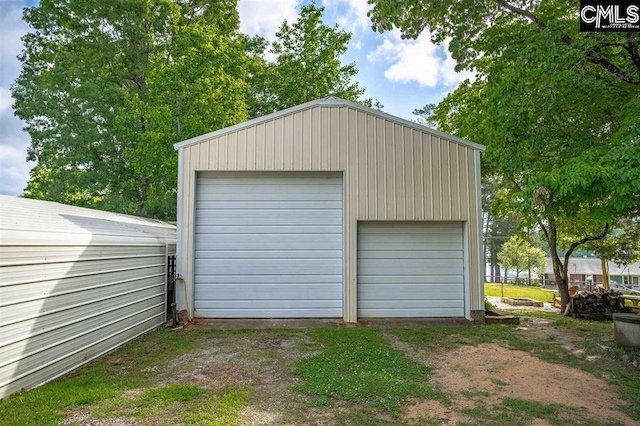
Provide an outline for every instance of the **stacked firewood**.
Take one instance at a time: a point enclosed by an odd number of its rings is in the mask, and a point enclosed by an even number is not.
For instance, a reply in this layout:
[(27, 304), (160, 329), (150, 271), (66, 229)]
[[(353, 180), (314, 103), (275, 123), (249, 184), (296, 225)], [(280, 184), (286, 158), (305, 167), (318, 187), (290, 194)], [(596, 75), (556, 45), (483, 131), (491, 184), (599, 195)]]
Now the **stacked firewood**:
[(584, 291), (578, 291), (571, 299), (571, 310), (572, 314), (601, 314), (605, 315), (620, 312), (624, 309), (624, 300), (621, 292), (612, 289), (606, 290), (601, 288), (597, 288), (592, 292)]

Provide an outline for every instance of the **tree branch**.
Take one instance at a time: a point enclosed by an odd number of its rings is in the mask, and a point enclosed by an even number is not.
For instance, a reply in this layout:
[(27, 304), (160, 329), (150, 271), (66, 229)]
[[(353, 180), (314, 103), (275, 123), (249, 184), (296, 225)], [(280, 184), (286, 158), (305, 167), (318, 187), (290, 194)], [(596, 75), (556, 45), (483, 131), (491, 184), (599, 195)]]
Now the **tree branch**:
[(628, 75), (621, 69), (599, 53), (595, 51), (591, 50), (586, 52), (586, 56), (588, 60), (594, 64), (598, 65), (619, 78), (624, 81), (628, 83), (636, 85), (640, 85), (640, 79), (636, 79)]
[(537, 25), (541, 29), (546, 29), (548, 26), (544, 23), (532, 13), (524, 9), (515, 6), (511, 4), (504, 0), (494, 0), (498, 5), (516, 14), (528, 19)]
[(591, 241), (602, 240), (608, 234), (609, 230), (609, 226), (608, 222), (605, 226), (604, 230), (600, 235), (590, 236), (586, 235), (581, 239), (571, 244), (565, 255), (565, 265), (567, 265), (570, 257), (574, 250), (581, 245), (587, 242)]
[[(629, 75), (601, 54), (593, 50), (590, 50), (585, 53), (588, 60), (592, 63), (600, 66), (625, 82), (636, 85), (640, 85), (640, 79), (634, 77)], [(539, 18), (529, 11), (518, 7), (511, 4), (505, 0), (494, 0), (496, 4), (520, 16), (527, 18), (536, 25), (539, 29), (544, 30), (547, 28), (547, 24), (541, 21)], [(627, 46), (622, 46), (629, 54), (634, 65), (640, 70), (640, 57), (637, 50), (637, 40), (633, 37), (633, 33), (627, 32)], [(571, 37), (565, 35), (561, 39), (566, 45), (571, 45), (572, 41)]]
[(640, 71), (640, 56), (638, 52), (638, 41), (634, 33), (628, 31), (626, 35), (627, 37), (627, 44), (625, 48), (628, 52), (631, 57), (632, 61), (638, 70)]

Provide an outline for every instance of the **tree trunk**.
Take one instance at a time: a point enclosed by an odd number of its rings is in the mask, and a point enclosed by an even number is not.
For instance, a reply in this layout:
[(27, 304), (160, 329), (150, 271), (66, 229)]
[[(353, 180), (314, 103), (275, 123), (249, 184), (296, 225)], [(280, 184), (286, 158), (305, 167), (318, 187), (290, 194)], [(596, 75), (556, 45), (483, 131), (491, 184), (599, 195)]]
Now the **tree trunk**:
[(603, 285), (604, 289), (609, 289), (610, 287), (609, 278), (608, 261), (605, 259), (601, 259), (601, 264), (603, 276)]
[(483, 214), (484, 221), (485, 219), (483, 246), (483, 274), (485, 277), (484, 279), (486, 280), (486, 269), (488, 254), (488, 244), (489, 232), (490, 214), (491, 213), (487, 212), (486, 219)]
[(546, 226), (539, 220), (539, 224), (542, 228), (550, 249), (555, 279), (561, 296), (561, 312), (566, 313), (566, 307), (570, 300), (568, 289), (569, 279), (568, 266), (570, 257), (576, 248), (589, 241), (599, 240), (604, 238), (607, 234), (609, 230), (609, 226), (607, 223), (602, 234), (591, 236), (586, 235), (581, 239), (572, 243), (569, 247), (562, 261), (557, 253), (557, 231), (555, 219), (550, 217)]

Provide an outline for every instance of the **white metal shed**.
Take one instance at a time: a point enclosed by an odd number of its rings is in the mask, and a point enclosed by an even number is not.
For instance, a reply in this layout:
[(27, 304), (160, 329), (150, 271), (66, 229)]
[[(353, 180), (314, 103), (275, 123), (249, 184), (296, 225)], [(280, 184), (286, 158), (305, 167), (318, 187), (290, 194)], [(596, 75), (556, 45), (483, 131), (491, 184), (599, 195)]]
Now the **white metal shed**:
[(20, 390), (35, 387), (61, 375), (164, 323), (166, 309), (167, 255), (175, 253), (176, 228), (164, 222), (43, 201), (0, 195), (0, 399)]
[(178, 309), (187, 309), (191, 316), (211, 318), (239, 318), (336, 317), (352, 323), (363, 317), (482, 317), (484, 310), (481, 263), (480, 154), (484, 147), (336, 97), (327, 97), (176, 144), (179, 154), (177, 272), (181, 275), (182, 289), (178, 288)]

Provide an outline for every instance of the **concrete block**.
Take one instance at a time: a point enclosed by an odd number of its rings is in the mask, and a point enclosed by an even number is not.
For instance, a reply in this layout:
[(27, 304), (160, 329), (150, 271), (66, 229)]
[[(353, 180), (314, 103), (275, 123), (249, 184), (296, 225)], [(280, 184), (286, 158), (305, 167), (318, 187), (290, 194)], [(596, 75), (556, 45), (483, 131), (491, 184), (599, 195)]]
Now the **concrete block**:
[(613, 313), (614, 331), (614, 340), (617, 345), (628, 347), (640, 348), (640, 315), (632, 313)]

